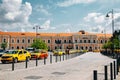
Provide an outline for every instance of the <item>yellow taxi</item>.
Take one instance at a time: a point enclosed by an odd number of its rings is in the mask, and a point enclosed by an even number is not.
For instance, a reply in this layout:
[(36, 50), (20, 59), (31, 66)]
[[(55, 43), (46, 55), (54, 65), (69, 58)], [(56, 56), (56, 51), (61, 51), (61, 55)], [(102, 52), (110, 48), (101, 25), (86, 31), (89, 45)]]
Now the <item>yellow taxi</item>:
[(30, 60), (31, 56), (29, 52), (25, 50), (21, 49), (22, 50), (10, 50), (4, 51), (6, 52), (2, 55), (1, 60), (2, 63), (11, 62), (13, 61), (13, 57), (14, 59), (14, 60), (15, 63), (19, 61), (25, 61), (27, 57), (28, 62)]
[(56, 55), (60, 56), (66, 53), (64, 52), (66, 51), (59, 49), (57, 49), (53, 51), (53, 55), (56, 56)]

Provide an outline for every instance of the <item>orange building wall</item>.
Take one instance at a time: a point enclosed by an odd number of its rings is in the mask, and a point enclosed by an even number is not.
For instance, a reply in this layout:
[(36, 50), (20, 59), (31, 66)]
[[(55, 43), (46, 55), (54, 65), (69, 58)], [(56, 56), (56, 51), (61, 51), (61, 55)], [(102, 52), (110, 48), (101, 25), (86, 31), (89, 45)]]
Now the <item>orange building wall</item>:
[[(101, 49), (102, 49), (102, 45), (110, 39), (111, 35), (112, 34), (108, 34), (98, 33), (100, 34), (89, 33), (85, 32), (84, 34), (81, 32), (78, 32), (74, 33), (37, 33), (37, 38), (39, 38), (46, 42), (50, 50), (54, 50), (56, 46), (57, 47), (64, 49), (68, 48), (79, 49), (85, 49), (89, 50), (91, 46), (92, 50)], [(4, 38), (5, 40), (8, 44), (7, 49), (17, 49), (19, 46), (19, 49), (23, 48), (24, 49), (28, 47), (30, 47), (31, 43), (33, 43), (33, 41), (36, 37), (36, 33), (28, 32), (23, 32), (25, 33), (21, 32), (0, 32), (0, 45), (3, 41), (4, 43)], [(55, 40), (61, 40), (61, 44), (59, 44), (59, 45), (55, 43)], [(24, 38), (24, 43), (22, 43), (22, 41)], [(30, 43), (28, 43), (28, 40), (30, 40)], [(48, 43), (48, 40), (50, 40), (50, 43)], [(64, 40), (66, 40), (66, 43), (64, 43)], [(19, 40), (19, 43), (16, 41)], [(86, 39), (86, 43), (84, 42)], [(71, 41), (71, 43), (68, 42)], [(82, 42), (82, 43), (80, 42), (81, 40)], [(95, 43), (92, 42), (95, 41)], [(90, 39), (90, 44), (89, 42)], [(14, 39), (14, 43), (13, 41)], [(101, 42), (102, 40), (102, 44)]]

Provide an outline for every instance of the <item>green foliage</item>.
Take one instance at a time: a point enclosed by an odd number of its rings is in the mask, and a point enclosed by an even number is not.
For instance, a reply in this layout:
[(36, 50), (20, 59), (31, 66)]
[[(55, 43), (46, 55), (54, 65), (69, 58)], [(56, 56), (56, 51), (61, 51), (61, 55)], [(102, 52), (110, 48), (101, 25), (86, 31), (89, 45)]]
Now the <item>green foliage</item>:
[(113, 45), (115, 50), (116, 49), (120, 48), (119, 45), (120, 45), (120, 41), (118, 37), (120, 34), (120, 30), (119, 30), (114, 32), (113, 37), (110, 38), (110, 42), (109, 40), (108, 42), (104, 44), (102, 48), (105, 49), (113, 49)]
[(4, 51), (5, 50), (7, 46), (7, 42), (3, 42), (5, 43), (1, 43), (1, 49), (2, 47)]
[(38, 39), (34, 40), (35, 41), (31, 44), (31, 48), (32, 47), (36, 49), (41, 49), (48, 50), (47, 44), (40, 39)]

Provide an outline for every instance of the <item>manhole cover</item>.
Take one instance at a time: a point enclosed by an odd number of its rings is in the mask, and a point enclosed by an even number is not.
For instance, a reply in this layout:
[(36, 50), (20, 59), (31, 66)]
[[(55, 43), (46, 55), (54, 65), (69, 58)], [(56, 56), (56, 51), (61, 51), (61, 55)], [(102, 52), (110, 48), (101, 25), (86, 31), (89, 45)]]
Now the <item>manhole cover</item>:
[(29, 76), (25, 77), (25, 79), (39, 79), (43, 77), (40, 76)]
[(59, 75), (63, 75), (67, 73), (63, 72), (53, 72), (52, 74)]

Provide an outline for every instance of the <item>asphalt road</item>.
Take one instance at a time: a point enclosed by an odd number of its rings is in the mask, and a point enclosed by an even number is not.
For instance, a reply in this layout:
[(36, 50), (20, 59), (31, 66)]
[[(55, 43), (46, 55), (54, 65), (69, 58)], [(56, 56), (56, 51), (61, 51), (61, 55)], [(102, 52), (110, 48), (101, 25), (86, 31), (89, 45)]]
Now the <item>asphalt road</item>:
[[(64, 60), (70, 59), (78, 55), (79, 53), (75, 54), (72, 54), (68, 56), (68, 55), (61, 56), (61, 60), (59, 55), (58, 57), (57, 55), (57, 59), (56, 56), (52, 56), (52, 63), (61, 62)], [(7, 71), (11, 71), (12, 69), (12, 63), (10, 63), (2, 64), (0, 60), (0, 71), (2, 72)], [(46, 60), (45, 62), (44, 59), (42, 59), (38, 60), (37, 65), (38, 66), (49, 64), (51, 64), (50, 61), (50, 54), (53, 55), (53, 53), (51, 52), (49, 52), (49, 55), (47, 59)], [(19, 63), (15, 63), (14, 66), (14, 70), (25, 69), (26, 67), (26, 62), (17, 62)], [(27, 68), (36, 67), (36, 60), (34, 59), (35, 60), (30, 60), (27, 65), (28, 65)]]

